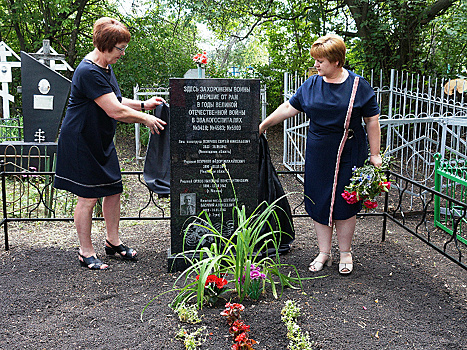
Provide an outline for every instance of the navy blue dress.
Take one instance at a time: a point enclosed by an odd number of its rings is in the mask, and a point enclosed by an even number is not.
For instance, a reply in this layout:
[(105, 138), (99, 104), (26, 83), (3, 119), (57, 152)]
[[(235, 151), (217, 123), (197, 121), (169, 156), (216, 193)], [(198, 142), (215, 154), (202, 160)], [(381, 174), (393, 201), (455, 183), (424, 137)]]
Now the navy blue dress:
[(116, 128), (116, 120), (108, 116), (93, 100), (105, 94), (114, 92), (121, 103), (122, 98), (118, 83), (111, 67), (107, 69), (98, 66), (85, 58), (77, 68), (73, 76), (70, 96), (67, 111), (61, 127), (57, 151), (56, 173), (54, 183), (55, 188), (69, 191), (81, 197), (90, 198), (98, 198), (120, 193), (123, 189), (120, 169), (116, 151), (113, 141)]
[[(345, 121), (354, 81), (357, 75), (349, 70), (349, 76), (344, 82), (338, 84), (325, 82), (321, 76), (315, 75), (309, 78), (305, 82), (290, 99), (289, 103), (298, 110), (304, 112), (310, 120), (306, 146), (304, 194), (305, 192), (305, 209), (312, 219), (321, 224), (331, 226), (334, 220), (346, 220), (357, 214), (362, 208), (361, 202), (349, 204), (340, 196), (344, 189), (350, 182), (353, 166), (361, 167), (368, 156), (368, 145), (365, 131), (362, 124), (364, 117), (371, 117), (379, 114), (379, 109), (373, 89), (367, 81), (360, 76), (349, 126), (351, 130), (349, 137), (345, 142), (340, 158), (338, 162), (338, 152), (345, 129)], [(337, 177), (335, 180), (336, 165), (339, 165)], [(334, 180), (337, 184), (334, 192)]]

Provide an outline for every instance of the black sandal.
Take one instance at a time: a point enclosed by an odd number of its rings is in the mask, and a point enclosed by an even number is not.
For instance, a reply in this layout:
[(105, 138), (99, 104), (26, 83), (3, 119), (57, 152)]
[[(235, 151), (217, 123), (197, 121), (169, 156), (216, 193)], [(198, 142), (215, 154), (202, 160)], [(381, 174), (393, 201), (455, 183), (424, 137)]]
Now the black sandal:
[[(115, 246), (111, 244), (107, 239), (106, 242), (109, 246), (106, 245), (105, 248), (106, 254), (110, 256), (114, 256), (117, 252), (123, 260), (126, 260), (137, 261), (137, 254), (133, 249), (121, 244), (119, 246)], [(121, 253), (125, 252), (125, 254)]]
[(79, 259), (80, 263), (81, 266), (86, 267), (89, 269), (94, 270), (107, 270), (108, 266), (104, 268), (100, 268), (103, 266), (101, 265), (106, 265), (101, 260), (96, 257), (92, 256), (88, 257), (85, 257), (79, 253), (78, 255), (84, 260)]

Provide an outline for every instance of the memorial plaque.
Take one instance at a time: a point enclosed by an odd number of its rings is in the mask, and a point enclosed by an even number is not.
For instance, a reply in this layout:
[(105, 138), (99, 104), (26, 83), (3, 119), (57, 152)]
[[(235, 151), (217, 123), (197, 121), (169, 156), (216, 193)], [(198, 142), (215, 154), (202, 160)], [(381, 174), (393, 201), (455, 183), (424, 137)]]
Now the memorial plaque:
[[(171, 165), (171, 250), (169, 254), (169, 271), (184, 269), (183, 259), (175, 258), (176, 254), (188, 250), (195, 249), (201, 238), (208, 231), (192, 225), (185, 238), (185, 246), (183, 246), (184, 232), (191, 219), (203, 211), (207, 213), (217, 229), (222, 231), (222, 235), (227, 237), (231, 235), (234, 229), (234, 223), (232, 219), (232, 210), (237, 200), (239, 206), (245, 205), (250, 214), (257, 205), (258, 168), (258, 126), (260, 119), (260, 80), (222, 79), (170, 79), (170, 116), (171, 124), (170, 133)], [(207, 247), (213, 240), (207, 239), (201, 243)], [(230, 173), (230, 178), (225, 169)]]

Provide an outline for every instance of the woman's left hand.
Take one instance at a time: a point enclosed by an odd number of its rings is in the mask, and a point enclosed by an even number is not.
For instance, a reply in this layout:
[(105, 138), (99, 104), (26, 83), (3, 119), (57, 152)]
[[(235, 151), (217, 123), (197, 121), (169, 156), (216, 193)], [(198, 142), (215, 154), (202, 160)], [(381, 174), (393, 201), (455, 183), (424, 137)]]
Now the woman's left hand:
[(376, 154), (378, 155), (370, 155), (370, 163), (374, 165), (375, 167), (380, 168), (382, 165), (382, 158), (380, 154)]
[(152, 110), (162, 103), (166, 103), (166, 101), (161, 97), (153, 97), (148, 100), (144, 101), (144, 106), (146, 110)]

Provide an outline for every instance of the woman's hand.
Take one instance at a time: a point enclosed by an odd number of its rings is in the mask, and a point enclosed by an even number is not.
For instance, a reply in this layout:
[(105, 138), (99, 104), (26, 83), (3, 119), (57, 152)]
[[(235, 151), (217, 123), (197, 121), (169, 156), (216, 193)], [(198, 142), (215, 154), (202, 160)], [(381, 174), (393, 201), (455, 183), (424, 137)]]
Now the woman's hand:
[(270, 115), (259, 125), (259, 133), (260, 135), (265, 132), (268, 128), (277, 124), (288, 118), (289, 118), (299, 113), (300, 111), (291, 106), (289, 102), (287, 101), (283, 103)]
[(382, 165), (382, 158), (380, 154), (375, 154), (377, 155), (370, 155), (370, 163), (374, 165), (376, 168), (380, 168)]
[(148, 119), (144, 123), (150, 130), (153, 135), (155, 133), (160, 134), (160, 131), (164, 130), (164, 127), (167, 123), (161, 119), (153, 116), (149, 114), (147, 114)]
[(161, 97), (153, 97), (148, 100), (144, 101), (144, 104), (145, 110), (152, 110), (162, 103), (166, 103), (166, 101)]

